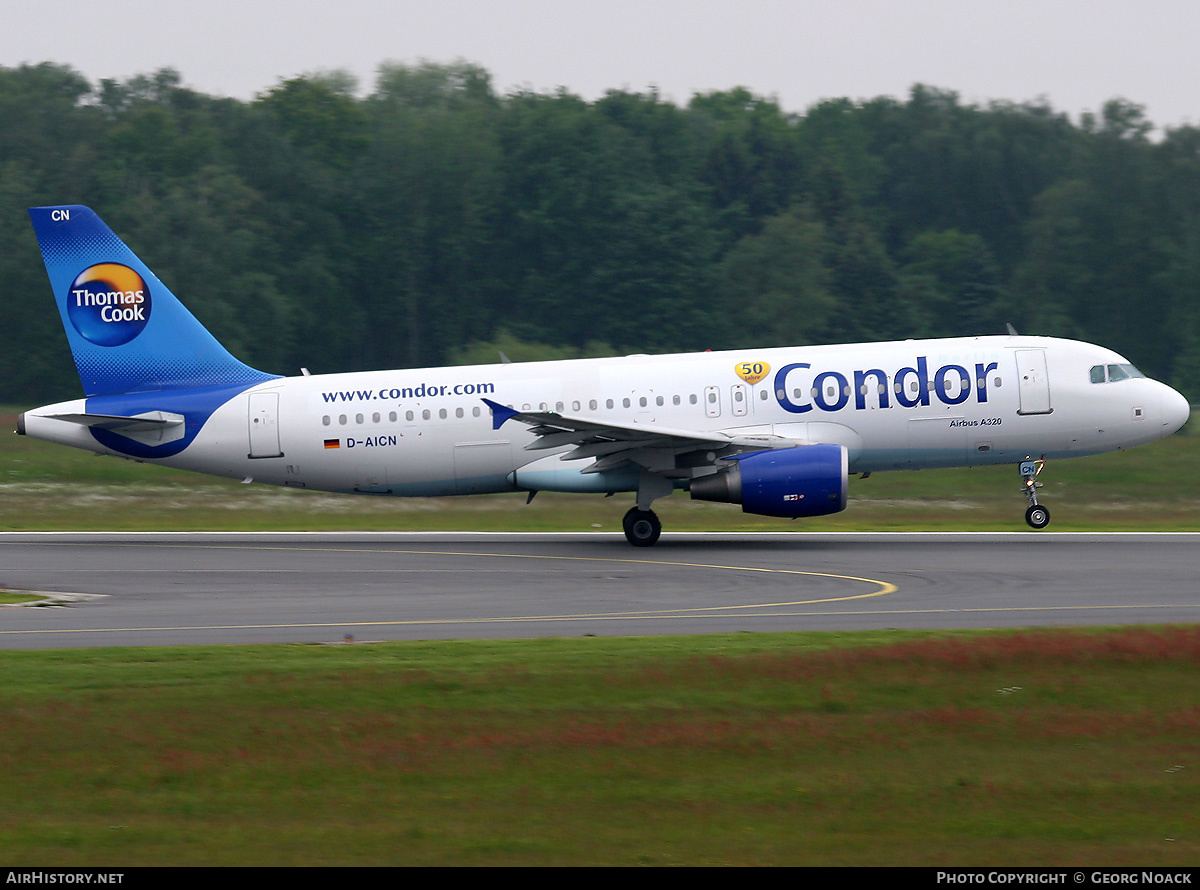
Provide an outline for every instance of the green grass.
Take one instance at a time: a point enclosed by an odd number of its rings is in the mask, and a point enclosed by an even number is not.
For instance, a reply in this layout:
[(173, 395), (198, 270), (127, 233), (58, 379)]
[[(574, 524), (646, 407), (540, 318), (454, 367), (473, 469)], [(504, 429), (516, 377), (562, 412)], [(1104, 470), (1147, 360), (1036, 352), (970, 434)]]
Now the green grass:
[(0, 714), (6, 733), (0, 752), (0, 860), (12, 865), (863, 865), (1194, 865), (1200, 855), (1200, 628), (1165, 627), (1122, 630), (752, 635), (664, 638), (430, 642), (349, 646), (203, 647), (0, 653)]
[(39, 601), (46, 598), (40, 595), (25, 593), (10, 593), (0, 586), (0, 605), (11, 605)]
[[(541, 494), (528, 506), (523, 494), (424, 499), (337, 495), (238, 483), (89, 453), (13, 435), (0, 434), (0, 530), (387, 530), (618, 530), (633, 497)], [(692, 501), (679, 492), (654, 504), (667, 530), (897, 530), (924, 529), (1023, 530), (1026, 504), (1014, 466), (873, 474), (868, 480), (851, 479), (849, 509), (835, 516), (796, 522), (744, 514), (737, 506)], [(1200, 530), (1200, 436), (1178, 434), (1151, 445), (1108, 455), (1050, 463), (1043, 473), (1042, 501), (1052, 509), (1054, 530)], [(0, 429), (16, 428), (12, 412), (0, 412)]]

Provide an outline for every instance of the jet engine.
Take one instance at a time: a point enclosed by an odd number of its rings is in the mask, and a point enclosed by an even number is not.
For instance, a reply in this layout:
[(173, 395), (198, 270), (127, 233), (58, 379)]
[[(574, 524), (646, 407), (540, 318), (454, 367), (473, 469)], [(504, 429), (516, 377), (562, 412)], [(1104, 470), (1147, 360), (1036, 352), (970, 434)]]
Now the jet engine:
[(816, 444), (744, 453), (727, 458), (732, 465), (713, 474), (694, 478), (689, 486), (692, 499), (741, 504), (745, 513), (792, 518), (825, 515), (840, 512), (846, 508), (848, 481), (848, 455), (845, 446), (832, 444)]

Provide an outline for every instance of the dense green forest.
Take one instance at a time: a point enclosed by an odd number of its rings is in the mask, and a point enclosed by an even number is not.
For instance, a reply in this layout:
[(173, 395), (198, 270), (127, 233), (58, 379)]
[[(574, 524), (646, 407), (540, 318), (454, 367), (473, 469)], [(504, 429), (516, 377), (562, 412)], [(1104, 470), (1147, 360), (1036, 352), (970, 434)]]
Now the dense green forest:
[(905, 99), (830, 100), (796, 113), (740, 88), (697, 95), (683, 108), (654, 94), (614, 90), (592, 103), (566, 92), (497, 94), (485, 69), (463, 63), (381, 66), (369, 95), (337, 71), (284, 80), (249, 103), (190, 91), (173, 69), (94, 85), (69, 67), (45, 64), (0, 69), (0, 305), (7, 333), (0, 357), (0, 400), (22, 404), (77, 396), (79, 391), (25, 207), (58, 203), (90, 204), (237, 356), (264, 370), (286, 374), (482, 361), (590, 355), (1004, 332), (1007, 321), (1023, 332), (1075, 337), (1112, 346), (1148, 373), (1200, 397), (1200, 128), (1186, 126), (1158, 134), (1139, 106), (1119, 99), (1077, 122), (1043, 103), (966, 105), (952, 92), (916, 85)]

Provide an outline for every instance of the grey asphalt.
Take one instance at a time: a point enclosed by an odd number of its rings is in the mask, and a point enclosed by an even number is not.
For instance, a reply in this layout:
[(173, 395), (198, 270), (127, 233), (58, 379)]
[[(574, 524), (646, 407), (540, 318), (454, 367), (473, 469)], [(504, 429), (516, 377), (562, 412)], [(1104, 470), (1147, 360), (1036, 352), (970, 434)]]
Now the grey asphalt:
[(254, 534), (0, 533), (0, 586), (67, 594), (53, 606), (0, 608), (0, 649), (219, 643), (308, 642), (645, 634), (1168, 623), (1200, 621), (1200, 584), (1196, 580), (1198, 534), (1089, 534), (1020, 532), (1011, 534), (861, 533), (708, 534), (666, 533), (655, 548), (635, 549), (613, 534), (348, 533)]

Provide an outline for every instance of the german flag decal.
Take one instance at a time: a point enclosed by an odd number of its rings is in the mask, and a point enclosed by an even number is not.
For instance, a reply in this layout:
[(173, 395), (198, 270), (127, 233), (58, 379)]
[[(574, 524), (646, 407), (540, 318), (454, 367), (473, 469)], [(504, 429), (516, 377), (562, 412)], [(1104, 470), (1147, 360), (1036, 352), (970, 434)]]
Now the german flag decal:
[(335, 439), (324, 439), (324, 449), (335, 449), (340, 448), (340, 439), (333, 438)]

